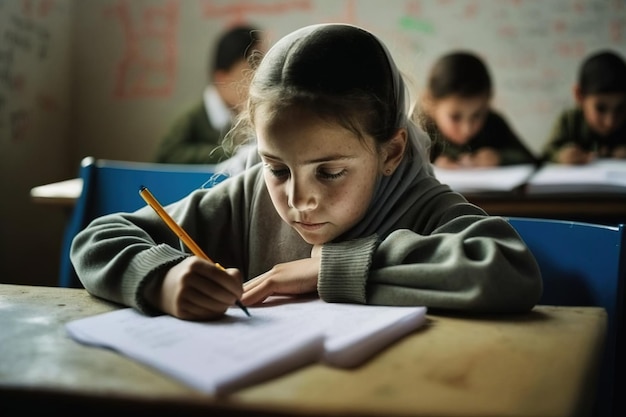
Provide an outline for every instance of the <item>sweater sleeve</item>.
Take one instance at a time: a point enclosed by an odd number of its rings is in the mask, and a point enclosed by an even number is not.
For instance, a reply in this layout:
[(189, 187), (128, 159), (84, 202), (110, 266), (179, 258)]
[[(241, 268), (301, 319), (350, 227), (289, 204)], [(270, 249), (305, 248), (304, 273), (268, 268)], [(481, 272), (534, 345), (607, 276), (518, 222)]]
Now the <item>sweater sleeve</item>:
[(342, 243), (324, 245), (322, 252), (322, 264), (318, 286), (320, 297), (328, 302), (348, 302), (387, 305), (422, 305), (431, 308), (483, 312), (522, 312), (531, 309), (539, 300), (542, 290), (541, 275), (535, 259), (514, 229), (503, 218), (480, 215), (451, 213), (443, 218), (433, 231), (419, 233), (409, 229), (397, 229), (380, 241), (376, 236)]
[(151, 208), (143, 208), (134, 213), (119, 213), (107, 215), (94, 220), (73, 239), (71, 250), (71, 259), (78, 276), (85, 289), (93, 295), (124, 305), (134, 307), (145, 313), (154, 313), (142, 296), (145, 286), (153, 280), (161, 278), (169, 268), (190, 255), (182, 250), (174, 234), (165, 229), (156, 215), (150, 212)]
[[(191, 255), (189, 250), (156, 214), (151, 208), (146, 206), (132, 213), (114, 213), (97, 218), (74, 237), (70, 252), (71, 260), (81, 282), (87, 291), (93, 295), (124, 305), (134, 307), (148, 314), (155, 313), (147, 303), (144, 297), (145, 287), (162, 278), (171, 267)], [(234, 209), (241, 207), (244, 196), (243, 176), (239, 176), (238, 184), (231, 184), (237, 179), (231, 178), (210, 189), (196, 190), (183, 199), (165, 208), (175, 221), (181, 225), (204, 251), (225, 265), (244, 268), (246, 264), (242, 260), (245, 255), (240, 244), (245, 233), (242, 210)]]

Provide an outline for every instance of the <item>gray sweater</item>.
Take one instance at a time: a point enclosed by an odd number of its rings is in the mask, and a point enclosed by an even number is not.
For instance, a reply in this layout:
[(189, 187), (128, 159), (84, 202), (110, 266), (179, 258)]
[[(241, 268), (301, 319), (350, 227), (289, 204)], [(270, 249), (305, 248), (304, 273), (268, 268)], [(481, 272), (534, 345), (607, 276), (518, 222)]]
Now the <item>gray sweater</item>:
[[(531, 309), (539, 300), (542, 290), (541, 276), (535, 259), (513, 228), (503, 218), (490, 216), (438, 181), (427, 170), (406, 161), (391, 178), (384, 177), (375, 198), (362, 222), (343, 236), (323, 246), (318, 286), (319, 297), (328, 302), (426, 306), (435, 309), (489, 312), (522, 312)], [(263, 180), (262, 165), (258, 165), (207, 190), (197, 190), (184, 199), (167, 207), (168, 211), (210, 257), (225, 266), (239, 268), (245, 281), (265, 272), (276, 264), (310, 257), (311, 246), (279, 218), (271, 202)], [(145, 207), (134, 213), (118, 213), (96, 219), (73, 240), (71, 258), (80, 279), (87, 290), (94, 295), (153, 314), (143, 297), (143, 290), (150, 281), (162, 277), (169, 267), (191, 255), (150, 207)]]

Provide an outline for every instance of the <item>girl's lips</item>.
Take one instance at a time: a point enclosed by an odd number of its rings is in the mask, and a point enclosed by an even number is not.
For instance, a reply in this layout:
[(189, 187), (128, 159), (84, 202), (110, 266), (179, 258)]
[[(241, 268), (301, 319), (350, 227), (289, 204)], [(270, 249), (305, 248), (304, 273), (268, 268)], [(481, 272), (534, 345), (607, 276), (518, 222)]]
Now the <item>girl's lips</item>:
[(310, 231), (317, 230), (322, 227), (325, 223), (310, 223), (296, 222), (296, 224), (301, 228)]

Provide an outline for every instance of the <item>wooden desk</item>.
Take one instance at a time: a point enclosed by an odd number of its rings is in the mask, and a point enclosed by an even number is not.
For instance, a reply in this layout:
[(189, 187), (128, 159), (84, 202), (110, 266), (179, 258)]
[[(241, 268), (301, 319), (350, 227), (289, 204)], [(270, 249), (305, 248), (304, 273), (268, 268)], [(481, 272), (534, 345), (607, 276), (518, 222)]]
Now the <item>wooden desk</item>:
[[(510, 192), (466, 194), (469, 201), (481, 207), (491, 215), (513, 216), (573, 220), (610, 224), (626, 223), (626, 195), (565, 195), (529, 196), (520, 191)], [(31, 196), (33, 203), (44, 204), (72, 208), (82, 191), (82, 181), (79, 177), (68, 180), (39, 186), (31, 189)]]
[(579, 194), (527, 195), (522, 192), (502, 193), (467, 194), (466, 198), (471, 202), (479, 206), (492, 215), (544, 218), (571, 220), (613, 225), (626, 222), (626, 194), (612, 195), (595, 195)]
[(92, 297), (80, 289), (0, 285), (0, 402), (3, 416), (26, 415), (29, 411), (64, 412), (75, 410), (97, 410), (99, 414), (132, 412), (133, 416), (195, 415), (270, 416), (500, 416), (561, 416), (588, 415), (596, 382), (596, 368), (599, 362), (606, 330), (606, 312), (599, 308), (537, 306), (530, 314), (512, 316), (478, 316), (470, 318), (451, 315), (431, 315), (425, 328), (395, 344), (363, 366), (352, 370), (335, 369), (317, 364), (223, 398), (207, 397), (157, 372), (110, 351), (81, 345), (66, 337), (63, 325), (70, 320), (112, 310), (114, 305)]
[(36, 203), (56, 205), (64, 207), (72, 208), (82, 192), (83, 183), (81, 177), (34, 187), (31, 189), (30, 194), (32, 201)]

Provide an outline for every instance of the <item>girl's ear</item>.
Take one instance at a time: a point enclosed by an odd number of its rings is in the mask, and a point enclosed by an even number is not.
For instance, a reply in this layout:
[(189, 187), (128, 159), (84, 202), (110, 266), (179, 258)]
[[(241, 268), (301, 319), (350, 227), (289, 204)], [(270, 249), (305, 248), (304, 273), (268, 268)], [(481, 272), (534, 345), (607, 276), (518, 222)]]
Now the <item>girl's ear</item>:
[(579, 84), (575, 84), (573, 87), (573, 95), (577, 103), (581, 103), (583, 99), (583, 95), (581, 91), (580, 86)]
[(383, 145), (382, 153), (383, 157), (382, 164), (382, 174), (388, 176), (392, 174), (401, 162), (407, 145), (408, 135), (406, 129), (402, 128), (397, 130), (393, 137)]

